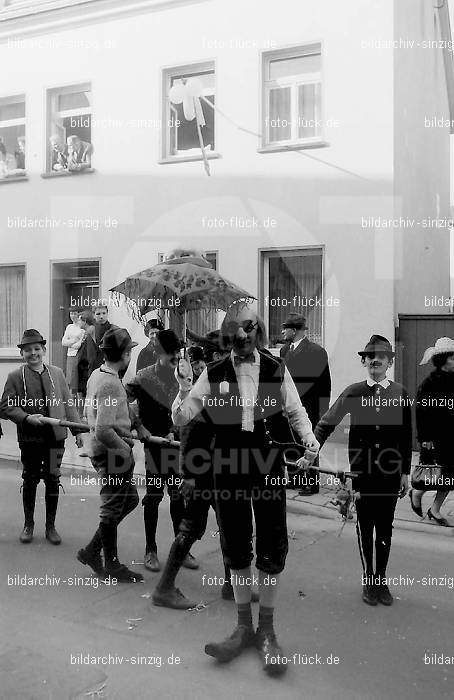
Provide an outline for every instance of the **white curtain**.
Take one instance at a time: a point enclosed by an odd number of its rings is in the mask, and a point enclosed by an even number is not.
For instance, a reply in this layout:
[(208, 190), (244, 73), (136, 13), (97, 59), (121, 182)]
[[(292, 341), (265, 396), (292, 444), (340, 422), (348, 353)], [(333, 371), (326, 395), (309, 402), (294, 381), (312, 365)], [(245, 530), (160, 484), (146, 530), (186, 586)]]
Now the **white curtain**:
[(25, 270), (23, 266), (0, 266), (0, 347), (15, 347), (20, 340), (22, 333), (25, 329), (26, 323), (25, 275)]

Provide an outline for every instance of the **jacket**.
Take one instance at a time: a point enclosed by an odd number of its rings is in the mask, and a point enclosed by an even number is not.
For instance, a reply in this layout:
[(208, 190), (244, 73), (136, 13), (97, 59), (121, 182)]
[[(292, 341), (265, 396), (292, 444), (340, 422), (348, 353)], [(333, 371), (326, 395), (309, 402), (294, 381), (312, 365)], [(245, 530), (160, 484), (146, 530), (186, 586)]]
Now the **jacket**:
[(126, 391), (130, 401), (137, 400), (138, 412), (138, 418), (145, 428), (154, 435), (164, 437), (170, 432), (175, 432), (172, 420), (171, 411), (172, 404), (178, 392), (178, 384), (172, 372), (157, 363), (140, 370), (132, 380), (126, 384)]
[(454, 376), (450, 373), (436, 369), (427, 377), (423, 381), (418, 389), (416, 399), (416, 420), (417, 438), (419, 442), (434, 442), (435, 457), (438, 464), (448, 467), (454, 467), (454, 458), (451, 432), (454, 428)]

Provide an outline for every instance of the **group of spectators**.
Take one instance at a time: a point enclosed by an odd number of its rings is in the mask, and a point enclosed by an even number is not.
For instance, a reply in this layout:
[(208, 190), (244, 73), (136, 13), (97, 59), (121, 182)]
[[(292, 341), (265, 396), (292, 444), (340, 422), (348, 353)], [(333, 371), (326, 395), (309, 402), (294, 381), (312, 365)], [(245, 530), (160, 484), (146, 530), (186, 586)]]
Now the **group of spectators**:
[(4, 139), (1, 135), (0, 137), (0, 179), (4, 179), (12, 175), (22, 175), (25, 171), (25, 135), (17, 136), (17, 146), (13, 153), (9, 153), (5, 144)]
[(93, 146), (90, 142), (84, 141), (77, 135), (72, 135), (67, 137), (66, 144), (59, 135), (53, 135), (49, 138), (51, 149), (51, 169), (54, 171), (80, 171), (91, 167), (91, 157), (93, 153)]

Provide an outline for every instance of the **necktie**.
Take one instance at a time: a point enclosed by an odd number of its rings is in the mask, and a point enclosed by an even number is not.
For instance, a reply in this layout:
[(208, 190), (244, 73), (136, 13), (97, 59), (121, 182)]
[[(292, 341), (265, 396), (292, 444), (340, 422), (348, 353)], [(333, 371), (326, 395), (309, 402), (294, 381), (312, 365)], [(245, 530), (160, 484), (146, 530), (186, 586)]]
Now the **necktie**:
[(250, 354), (244, 357), (236, 355), (234, 357), (234, 362), (235, 366), (237, 366), (244, 363), (254, 364), (255, 359), (253, 353)]
[(295, 348), (295, 346), (292, 342), (290, 345), (290, 352), (293, 352)]

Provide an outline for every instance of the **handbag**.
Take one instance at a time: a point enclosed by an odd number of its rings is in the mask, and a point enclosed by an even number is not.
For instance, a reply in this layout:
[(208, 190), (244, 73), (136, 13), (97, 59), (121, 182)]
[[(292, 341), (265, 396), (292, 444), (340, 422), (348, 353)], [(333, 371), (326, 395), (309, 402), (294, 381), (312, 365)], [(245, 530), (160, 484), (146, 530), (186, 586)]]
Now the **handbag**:
[(437, 464), (434, 449), (421, 448), (420, 455), (419, 464), (415, 466), (412, 473), (411, 482), (412, 487), (416, 490), (425, 491), (438, 490), (443, 481), (442, 474), (442, 470), (441, 466)]

